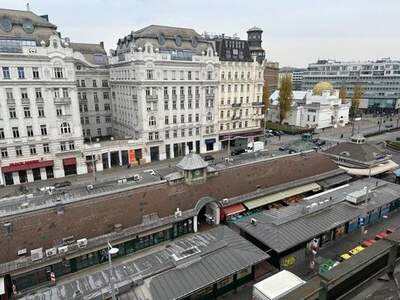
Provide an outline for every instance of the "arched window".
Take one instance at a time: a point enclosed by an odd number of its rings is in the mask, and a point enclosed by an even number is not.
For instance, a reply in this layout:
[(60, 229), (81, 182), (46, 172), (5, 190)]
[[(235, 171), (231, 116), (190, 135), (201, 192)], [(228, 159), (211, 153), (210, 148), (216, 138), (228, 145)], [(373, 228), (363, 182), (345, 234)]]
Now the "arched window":
[(60, 127), (61, 134), (64, 134), (71, 133), (71, 129), (69, 123), (65, 122), (63, 122)]

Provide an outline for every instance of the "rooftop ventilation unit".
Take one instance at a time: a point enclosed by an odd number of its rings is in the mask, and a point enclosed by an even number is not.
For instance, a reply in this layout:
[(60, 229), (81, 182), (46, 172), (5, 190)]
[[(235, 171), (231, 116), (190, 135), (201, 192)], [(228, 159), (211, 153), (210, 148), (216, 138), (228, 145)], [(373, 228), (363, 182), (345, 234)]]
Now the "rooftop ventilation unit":
[(18, 256), (22, 256), (27, 254), (27, 249), (25, 248), (18, 250), (17, 253)]
[(68, 246), (62, 246), (58, 248), (58, 252), (61, 254), (64, 254), (68, 252)]
[(250, 221), (251, 225), (256, 226), (257, 222), (258, 221), (254, 218), (250, 218), (252, 219)]
[(224, 198), (222, 201), (223, 204), (228, 204), (229, 203), (229, 199), (228, 198)]
[(42, 259), (43, 257), (43, 248), (39, 248), (31, 250), (31, 259), (32, 261), (36, 261)]
[(175, 219), (176, 218), (182, 217), (182, 210), (181, 212), (179, 208), (177, 208), (174, 214), (175, 215)]
[(83, 248), (87, 246), (88, 240), (85, 238), (84, 238), (77, 240), (78, 249), (79, 248)]
[(53, 256), (57, 254), (57, 249), (55, 248), (48, 248), (50, 249), (46, 249), (45, 252), (47, 257)]

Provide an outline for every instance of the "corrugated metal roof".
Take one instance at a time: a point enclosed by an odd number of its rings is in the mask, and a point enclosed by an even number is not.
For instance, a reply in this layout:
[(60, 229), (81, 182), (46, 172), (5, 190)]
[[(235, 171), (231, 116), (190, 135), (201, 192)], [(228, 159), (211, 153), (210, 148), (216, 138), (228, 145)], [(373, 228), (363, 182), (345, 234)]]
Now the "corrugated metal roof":
[[(331, 194), (324, 192), (323, 199), (332, 197), (332, 205), (323, 208), (317, 211), (306, 213), (303, 209), (308, 203), (301, 204), (273, 210), (261, 212), (251, 216), (258, 221), (256, 225), (252, 225), (249, 218), (244, 218), (236, 223), (237, 226), (258, 240), (279, 253), (289, 249), (303, 242), (310, 240), (315, 237), (338, 226), (356, 218), (363, 213), (363, 207), (352, 205), (345, 201), (346, 195), (350, 192), (356, 190), (365, 185), (370, 185), (371, 197), (367, 204), (369, 210), (379, 207), (400, 198), (400, 186), (395, 184), (376, 179), (364, 179), (353, 183), (345, 188), (333, 191)], [(285, 213), (288, 209), (291, 213), (289, 214)], [(319, 198), (315, 198), (314, 201), (319, 201)]]
[(196, 260), (186, 265), (180, 266), (154, 277), (150, 279), (148, 283), (152, 296), (152, 300), (158, 300), (177, 299), (188, 295), (195, 292), (208, 285), (219, 280), (268, 258), (269, 256), (233, 231), (227, 227), (223, 226), (215, 228), (211, 231), (213, 235), (218, 236), (226, 242), (225, 246), (201, 256)]
[(290, 189), (280, 192), (269, 195), (256, 199), (244, 202), (244, 204), (248, 209), (252, 209), (284, 199), (292, 196), (302, 194), (302, 193), (314, 190), (320, 190), (321, 188), (318, 184), (314, 183), (310, 183), (305, 185)]

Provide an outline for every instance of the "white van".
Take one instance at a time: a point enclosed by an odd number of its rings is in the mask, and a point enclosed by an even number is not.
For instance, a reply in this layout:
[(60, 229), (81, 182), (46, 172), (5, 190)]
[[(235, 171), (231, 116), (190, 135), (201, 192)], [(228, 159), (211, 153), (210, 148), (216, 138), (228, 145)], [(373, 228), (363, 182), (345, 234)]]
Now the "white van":
[[(260, 141), (258, 141), (254, 142), (248, 143), (247, 147), (246, 152), (250, 153), (251, 152), (255, 152), (264, 150), (264, 142)], [(254, 150), (253, 148), (254, 146)]]

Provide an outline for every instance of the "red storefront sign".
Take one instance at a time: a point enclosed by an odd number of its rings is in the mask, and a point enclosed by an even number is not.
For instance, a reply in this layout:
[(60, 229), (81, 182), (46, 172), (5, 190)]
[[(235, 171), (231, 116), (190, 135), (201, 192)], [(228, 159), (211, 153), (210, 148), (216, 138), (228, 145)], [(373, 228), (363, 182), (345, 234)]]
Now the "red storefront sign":
[(54, 164), (53, 160), (33, 160), (31, 161), (26, 161), (14, 163), (12, 163), (7, 166), (2, 167), (2, 171), (3, 173), (14, 172), (39, 168), (44, 168), (49, 166), (53, 166)]
[(76, 158), (74, 157), (70, 157), (72, 158), (67, 158), (63, 159), (63, 165), (66, 166), (76, 165), (77, 161), (76, 163)]

